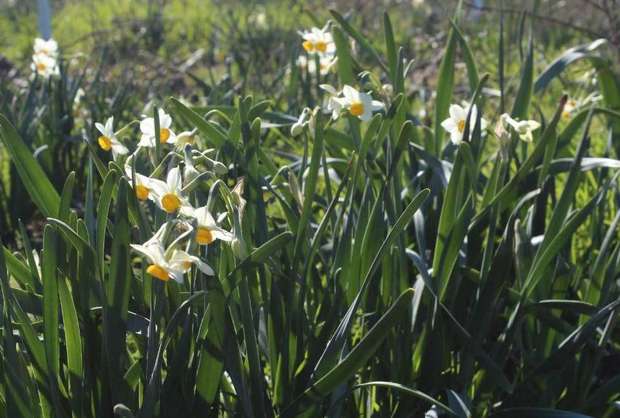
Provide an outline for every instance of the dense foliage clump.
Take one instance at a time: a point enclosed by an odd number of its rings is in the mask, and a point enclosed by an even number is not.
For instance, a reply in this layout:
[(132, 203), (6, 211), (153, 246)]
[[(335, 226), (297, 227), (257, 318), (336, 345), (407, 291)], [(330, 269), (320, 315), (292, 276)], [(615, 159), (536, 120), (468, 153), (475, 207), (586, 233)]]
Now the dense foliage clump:
[[(247, 42), (237, 49), (223, 40), (223, 57), (197, 55), (179, 65), (172, 50), (157, 54), (157, 72), (147, 65), (150, 56), (137, 52), (130, 78), (105, 60), (122, 54), (103, 50), (95, 67), (80, 68), (54, 39), (36, 39), (29, 66), (0, 80), (1, 225), (0, 278), (0, 417), (340, 417), (613, 417), (620, 401), (620, 331), (616, 324), (620, 298), (619, 174), (620, 164), (620, 86), (612, 47), (599, 38), (561, 52), (539, 44), (527, 13), (514, 28), (503, 11), (489, 20), (500, 30), (493, 49), (479, 50), (465, 34), (461, 7), (445, 26), (444, 47), (434, 66), (418, 66), (387, 12), (383, 16), (381, 35), (357, 25), (354, 11), (345, 17), (333, 10), (326, 24), (310, 28), (269, 27), (269, 6), (251, 14), (238, 38)], [(164, 17), (149, 9), (150, 37), (137, 40), (138, 51), (166, 44), (157, 34)], [(295, 37), (288, 56), (273, 48), (281, 34)], [(142, 71), (153, 83), (132, 79)], [(195, 70), (194, 64), (204, 58), (207, 67)]]

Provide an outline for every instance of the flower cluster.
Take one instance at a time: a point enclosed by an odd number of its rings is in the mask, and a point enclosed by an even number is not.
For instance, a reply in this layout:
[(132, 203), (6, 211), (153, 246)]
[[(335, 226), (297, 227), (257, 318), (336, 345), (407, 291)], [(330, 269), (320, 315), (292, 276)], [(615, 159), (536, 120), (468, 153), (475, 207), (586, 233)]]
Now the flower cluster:
[[(206, 205), (196, 205), (197, 197), (191, 193), (197, 187), (197, 180), (227, 173), (227, 169), (224, 165), (208, 157), (209, 150), (202, 152), (196, 148), (196, 130), (176, 134), (172, 127), (172, 117), (163, 110), (158, 109), (159, 131), (155, 128), (156, 123), (154, 117), (144, 117), (140, 122), (140, 138), (135, 147), (135, 151), (129, 156), (129, 147), (120, 141), (121, 131), (125, 132), (131, 124), (115, 132), (113, 116), (104, 123), (94, 123), (100, 135), (96, 141), (102, 150), (111, 152), (114, 160), (124, 165), (124, 174), (140, 203), (166, 215), (166, 221), (151, 238), (142, 244), (132, 244), (132, 248), (148, 260), (146, 271), (151, 276), (164, 281), (172, 279), (182, 283), (184, 275), (194, 264), (203, 274), (214, 275), (214, 270), (196, 255), (197, 250), (218, 240), (227, 242), (240, 241), (234, 233), (219, 226), (229, 213), (239, 221), (241, 209), (227, 211), (216, 220)], [(161, 169), (165, 161), (153, 157), (157, 139), (161, 146), (172, 145), (164, 158), (168, 160), (166, 173), (162, 176)], [(156, 167), (151, 175), (145, 175), (136, 171), (136, 166), (142, 159)], [(240, 195), (235, 201), (241, 201)]]
[(508, 125), (519, 137), (522, 140), (526, 142), (533, 142), (533, 131), (537, 130), (540, 126), (540, 123), (534, 120), (518, 120), (511, 117), (506, 112), (500, 116), (500, 123)]
[[(462, 142), (469, 115), (469, 128), (473, 129), (478, 116), (478, 109), (475, 104), (463, 103), (463, 106), (452, 104), (449, 108), (449, 117), (441, 123), (442, 128), (450, 134), (451, 142), (457, 145)], [(520, 139), (526, 142), (533, 142), (533, 131), (537, 130), (540, 126), (539, 122), (532, 120), (520, 120), (512, 118), (509, 114), (505, 113), (501, 115), (495, 128), (495, 135), (504, 143), (510, 139), (509, 129), (518, 135)], [(482, 116), (480, 119), (480, 128), (484, 133), (489, 123)]]
[(34, 73), (46, 79), (52, 76), (55, 76), (59, 74), (58, 59), (58, 45), (56, 41), (51, 38), (47, 40), (40, 38), (36, 38), (33, 46), (34, 53), (32, 57), (32, 64), (31, 66)]
[(338, 59), (335, 57), (336, 47), (327, 25), (322, 28), (313, 27), (308, 31), (299, 32), (303, 40), (302, 45), (308, 55), (300, 55), (297, 60), (297, 65), (301, 68), (306, 70), (311, 74), (316, 74), (317, 70), (317, 61), (319, 66), (318, 70), (320, 75), (326, 75), (331, 69)]

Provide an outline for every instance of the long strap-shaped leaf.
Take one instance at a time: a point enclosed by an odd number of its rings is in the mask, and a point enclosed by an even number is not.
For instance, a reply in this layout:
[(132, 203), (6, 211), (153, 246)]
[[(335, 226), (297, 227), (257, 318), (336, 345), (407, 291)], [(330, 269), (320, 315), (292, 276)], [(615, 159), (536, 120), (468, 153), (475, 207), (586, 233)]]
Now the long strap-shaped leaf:
[(57, 216), (60, 204), (60, 196), (51, 183), (43, 170), (37, 162), (30, 151), (19, 136), (16, 130), (6, 117), (0, 114), (0, 136), (16, 168), (23, 183), (34, 202), (45, 216)]

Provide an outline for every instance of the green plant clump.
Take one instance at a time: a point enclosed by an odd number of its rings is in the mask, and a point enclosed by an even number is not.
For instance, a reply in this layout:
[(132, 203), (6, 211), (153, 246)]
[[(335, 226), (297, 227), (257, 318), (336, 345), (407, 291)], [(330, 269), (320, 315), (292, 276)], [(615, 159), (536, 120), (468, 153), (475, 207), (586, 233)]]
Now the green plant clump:
[[(18, 91), (10, 82), (0, 83), (0, 168), (0, 221), (3, 245), (0, 256), (0, 418), (225, 417), (413, 417), (568, 418), (617, 416), (620, 397), (620, 330), (617, 325), (620, 302), (620, 188), (620, 82), (605, 40), (597, 40), (555, 54), (544, 64), (526, 14), (520, 23), (520, 60), (509, 50), (503, 15), (493, 22), (500, 31), (494, 50), (480, 58), (462, 29), (460, 10), (449, 22), (433, 84), (413, 82), (416, 64), (399, 44), (389, 14), (383, 14), (382, 34), (365, 31), (350, 17), (332, 11), (326, 25), (300, 34), (288, 59), (270, 53), (274, 34), (263, 21), (274, 10), (269, 5), (247, 19), (246, 45), (216, 65), (220, 75), (188, 65), (179, 70), (197, 86), (192, 97), (160, 98), (161, 90), (143, 107), (135, 78), (140, 55), (133, 70), (104, 72), (115, 51), (101, 51), (96, 67), (81, 68), (51, 42), (35, 43), (34, 74)], [(152, 34), (139, 42), (158, 44), (157, 25), (171, 17), (146, 11)], [(171, 30), (166, 36), (189, 40), (213, 36), (194, 25), (181, 35)], [(570, 67), (586, 74), (577, 82), (565, 82)], [(162, 63), (154, 80), (178, 72)], [(208, 19), (205, 10), (190, 2), (198, 19)], [(73, 19), (69, 1), (58, 21)], [(177, 51), (164, 49), (159, 56), (173, 60)], [(177, 2), (169, 13), (184, 13)]]

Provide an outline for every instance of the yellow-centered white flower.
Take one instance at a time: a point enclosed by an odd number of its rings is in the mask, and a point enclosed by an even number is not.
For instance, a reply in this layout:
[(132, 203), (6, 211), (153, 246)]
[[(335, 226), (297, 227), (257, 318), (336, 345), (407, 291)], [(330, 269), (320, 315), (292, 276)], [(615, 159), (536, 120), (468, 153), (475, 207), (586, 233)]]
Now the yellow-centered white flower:
[(124, 155), (128, 153), (128, 149), (116, 138), (113, 128), (113, 117), (111, 117), (106, 120), (105, 125), (98, 122), (95, 123), (95, 128), (99, 131), (101, 135), (99, 136), (97, 141), (101, 149), (105, 151), (112, 151), (114, 158), (118, 155)]
[(181, 209), (181, 213), (187, 217), (195, 219), (197, 226), (195, 232), (195, 240), (200, 245), (208, 245), (218, 239), (227, 242), (231, 241), (234, 237), (232, 233), (220, 227), (209, 211), (208, 212), (207, 205), (199, 208), (194, 208), (190, 206), (185, 206)]
[(33, 49), (35, 55), (39, 55), (43, 54), (53, 58), (56, 58), (58, 54), (58, 45), (56, 41), (52, 38), (47, 40), (40, 38), (36, 38), (34, 42)]
[(151, 199), (163, 210), (169, 214), (174, 214), (183, 206), (188, 205), (187, 200), (182, 190), (182, 182), (181, 173), (179, 167), (175, 167), (169, 170), (165, 182), (157, 179), (149, 178), (148, 182), (148, 186), (150, 186), (149, 197)]
[(33, 71), (40, 76), (46, 79), (50, 77), (59, 75), (59, 70), (56, 58), (45, 54), (34, 54), (32, 58), (32, 63), (31, 67)]
[(357, 90), (349, 85), (344, 85), (342, 92), (342, 96), (334, 98), (333, 100), (339, 103), (341, 107), (347, 110), (352, 115), (357, 117), (363, 121), (369, 121), (373, 112), (384, 108), (384, 104), (378, 100), (373, 100), (371, 95)]
[(502, 123), (506, 123), (519, 135), (520, 139), (526, 142), (533, 142), (533, 136), (532, 132), (540, 127), (540, 123), (534, 120), (524, 120), (520, 121), (512, 118), (506, 113), (501, 115), (500, 119)]
[(135, 157), (137, 155), (137, 151), (128, 157), (125, 163), (125, 173), (129, 181), (129, 183), (134, 189), (135, 194), (138, 200), (145, 201), (150, 198), (153, 200), (151, 194), (152, 184), (151, 186), (152, 179), (149, 177), (136, 172), (135, 175), (135, 179), (133, 178), (132, 167), (132, 161)]
[(303, 39), (302, 45), (305, 51), (309, 53), (327, 54), (331, 54), (335, 53), (336, 49), (332, 34), (328, 31), (327, 26), (323, 28), (312, 27), (309, 31), (298, 32)]
[[(469, 111), (469, 106), (461, 106), (453, 103), (449, 108), (449, 117), (441, 123), (442, 128), (450, 134), (450, 140), (456, 145), (460, 144), (463, 140), (463, 136), (466, 124), (467, 115)], [(475, 104), (471, 108), (471, 113), (469, 121), (469, 125), (470, 131), (473, 130), (477, 117), (478, 110)], [(487, 121), (483, 118), (481, 118), (481, 130), (484, 131), (487, 126)]]
[[(172, 119), (163, 109), (158, 109), (159, 127), (159, 139), (161, 144), (170, 143), (174, 144), (176, 141), (176, 136), (171, 129)], [(146, 117), (140, 122), (141, 138), (137, 146), (148, 147), (155, 147), (156, 136), (155, 127), (155, 119), (152, 117)]]
[(204, 274), (210, 275), (214, 275), (213, 269), (199, 258), (191, 255), (185, 251), (170, 247), (166, 249), (162, 241), (164, 233), (168, 225), (164, 224), (153, 237), (143, 244), (131, 244), (131, 247), (148, 259), (149, 264), (146, 270), (148, 274), (163, 281), (167, 281), (171, 279), (183, 284), (183, 279), (184, 273), (188, 271), (192, 265), (196, 265)]

